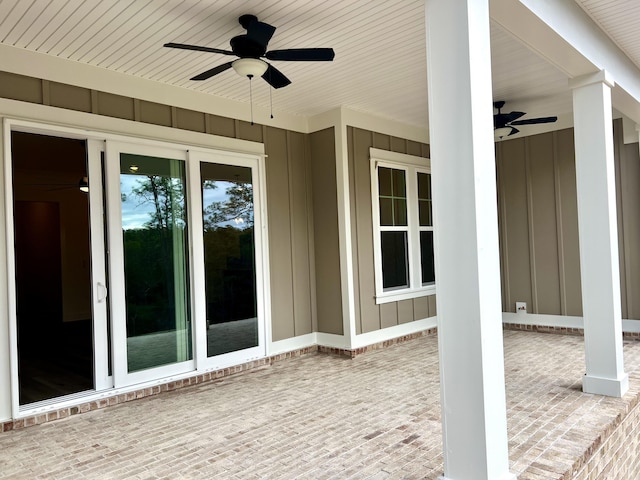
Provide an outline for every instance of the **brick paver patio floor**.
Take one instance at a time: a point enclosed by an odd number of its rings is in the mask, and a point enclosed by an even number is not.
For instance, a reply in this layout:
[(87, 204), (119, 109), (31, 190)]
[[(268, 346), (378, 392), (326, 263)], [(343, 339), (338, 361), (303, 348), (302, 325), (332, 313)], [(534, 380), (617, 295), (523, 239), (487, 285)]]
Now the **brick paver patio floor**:
[[(323, 354), (312, 354), (209, 383), (202, 384), (28, 428), (0, 434), (0, 478), (25, 479), (295, 479), (434, 479), (443, 473), (437, 347), (437, 336), (429, 336), (364, 354), (352, 360)], [(621, 400), (581, 393), (581, 378), (584, 372), (583, 337), (524, 332), (505, 331), (505, 361), (511, 470), (521, 480), (558, 478), (590, 446), (604, 428), (637, 396), (640, 389), (640, 342), (625, 341), (625, 367), (630, 376), (631, 391)]]

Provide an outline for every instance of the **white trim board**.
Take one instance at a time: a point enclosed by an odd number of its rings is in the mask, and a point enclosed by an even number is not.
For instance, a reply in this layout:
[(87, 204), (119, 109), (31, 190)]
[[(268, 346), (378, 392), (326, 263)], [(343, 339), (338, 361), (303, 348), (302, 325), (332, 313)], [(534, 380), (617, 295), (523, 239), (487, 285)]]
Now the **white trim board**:
[(427, 330), (437, 327), (437, 317), (434, 316), (423, 319), (402, 324), (378, 330), (357, 335), (352, 343), (351, 349), (361, 348), (378, 343)]
[(317, 345), (317, 333), (313, 333), (302, 335), (282, 340), (271, 342), (267, 344), (267, 357), (269, 357), (297, 350), (310, 347)]

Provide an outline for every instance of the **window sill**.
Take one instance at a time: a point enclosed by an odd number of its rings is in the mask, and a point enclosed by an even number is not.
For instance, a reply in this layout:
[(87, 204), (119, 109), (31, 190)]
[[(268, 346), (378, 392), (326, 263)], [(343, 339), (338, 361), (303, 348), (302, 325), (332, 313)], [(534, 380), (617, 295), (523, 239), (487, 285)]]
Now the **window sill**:
[(385, 292), (375, 296), (375, 303), (380, 304), (393, 302), (427, 296), (434, 295), (436, 292), (436, 285), (432, 285), (416, 289), (404, 289), (402, 290)]

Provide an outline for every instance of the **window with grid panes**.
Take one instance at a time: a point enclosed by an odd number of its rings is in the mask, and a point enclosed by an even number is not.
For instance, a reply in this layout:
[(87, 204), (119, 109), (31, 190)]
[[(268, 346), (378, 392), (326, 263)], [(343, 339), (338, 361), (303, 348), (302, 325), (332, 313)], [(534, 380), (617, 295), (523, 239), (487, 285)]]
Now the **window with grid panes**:
[(381, 303), (430, 294), (435, 291), (434, 248), (431, 183), (431, 176), (428, 166), (428, 159), (397, 154), (391, 154), (399, 157), (403, 160), (413, 160), (406, 163), (372, 158), (372, 184), (374, 243), (376, 294), (376, 302)]

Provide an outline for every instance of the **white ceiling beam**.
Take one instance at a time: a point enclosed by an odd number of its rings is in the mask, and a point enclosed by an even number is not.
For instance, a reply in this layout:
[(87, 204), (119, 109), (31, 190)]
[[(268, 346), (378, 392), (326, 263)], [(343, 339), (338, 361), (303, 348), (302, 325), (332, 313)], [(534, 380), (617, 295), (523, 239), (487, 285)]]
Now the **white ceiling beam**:
[(612, 92), (613, 107), (640, 124), (640, 70), (579, 6), (574, 0), (491, 0), (491, 17), (502, 27), (571, 78), (603, 70), (607, 71), (613, 76), (616, 86)]

